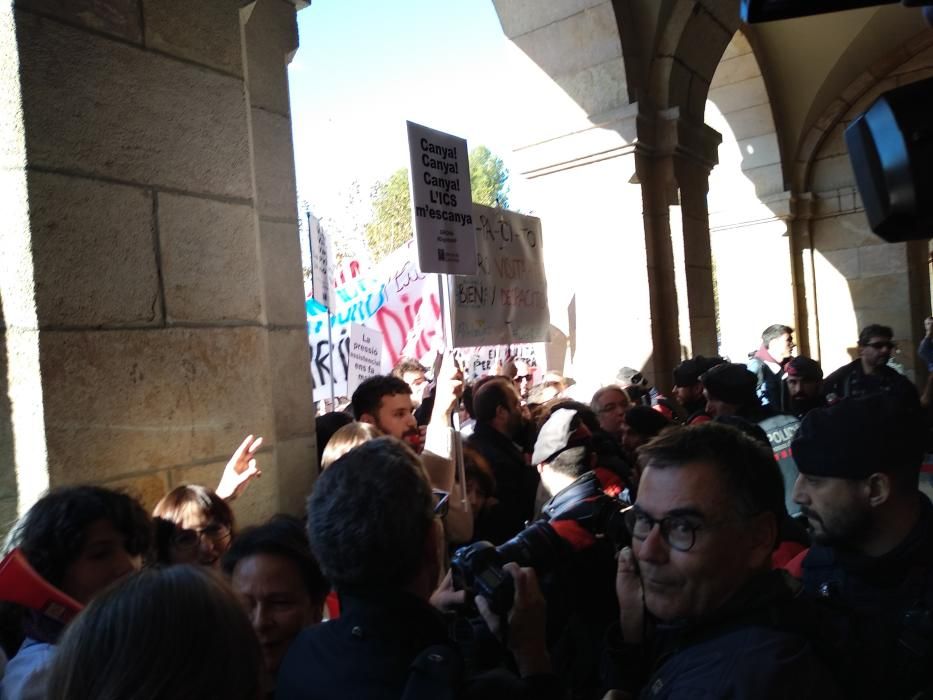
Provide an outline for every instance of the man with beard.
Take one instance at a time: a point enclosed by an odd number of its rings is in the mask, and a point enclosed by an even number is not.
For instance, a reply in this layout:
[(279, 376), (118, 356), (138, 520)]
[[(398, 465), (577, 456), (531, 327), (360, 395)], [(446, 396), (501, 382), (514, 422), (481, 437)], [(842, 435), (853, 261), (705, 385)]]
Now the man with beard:
[(785, 365), (785, 371), (784, 380), (788, 396), (790, 400), (789, 411), (801, 420), (810, 410), (826, 406), (822, 393), (822, 386), (823, 372), (818, 362), (804, 356), (797, 356)]
[(811, 411), (804, 419), (792, 447), (800, 472), (793, 494), (807, 520), (814, 544), (802, 558), (802, 581), (809, 595), (836, 601), (855, 612), (837, 632), (853, 648), (842, 651), (849, 666), (860, 670), (850, 695), (895, 698), (914, 697), (933, 687), (933, 505), (917, 488), (923, 453), (923, 435), (918, 401), (908, 402), (890, 395), (879, 394), (859, 399), (846, 399), (830, 407)]
[(466, 542), (472, 537), (473, 521), (468, 502), (462, 499), (459, 491), (454, 493), (455, 480), (454, 447), (453, 440), (458, 439), (451, 427), (451, 415), (462, 392), (462, 377), (450, 353), (445, 357), (438, 374), (437, 386), (430, 422), (422, 434), (413, 413), (412, 389), (405, 381), (397, 377), (380, 375), (364, 380), (354, 392), (351, 401), (354, 415), (358, 421), (371, 424), (387, 435), (406, 442), (419, 454), (433, 488), (450, 493), (450, 510), (445, 522), (448, 539), (454, 543)]
[(523, 435), (526, 423), (518, 393), (510, 378), (502, 376), (492, 376), (481, 379), (474, 387), (473, 400), (473, 412), (476, 422), (474, 432), (466, 442), (467, 446), (479, 452), (491, 466), (496, 483), (495, 504), (485, 521), (487, 527), (474, 533), (474, 539), (486, 540), (498, 545), (514, 536), (534, 514), (535, 497), (540, 476), (527, 462), (524, 455), (515, 442)]
[(917, 396), (917, 390), (909, 380), (887, 364), (896, 345), (893, 341), (893, 330), (889, 327), (871, 323), (860, 331), (858, 341), (858, 358), (832, 372), (824, 381), (824, 394), (829, 404), (846, 397), (860, 397), (876, 393), (893, 393), (906, 402)]
[(673, 382), (672, 393), (674, 397), (682, 406), (687, 417), (685, 421), (687, 425), (702, 423), (712, 419), (706, 412), (707, 401), (704, 392), (704, 386), (700, 379), (701, 375), (713, 367), (724, 362), (723, 358), (716, 356), (709, 358), (698, 355), (680, 363), (673, 371)]

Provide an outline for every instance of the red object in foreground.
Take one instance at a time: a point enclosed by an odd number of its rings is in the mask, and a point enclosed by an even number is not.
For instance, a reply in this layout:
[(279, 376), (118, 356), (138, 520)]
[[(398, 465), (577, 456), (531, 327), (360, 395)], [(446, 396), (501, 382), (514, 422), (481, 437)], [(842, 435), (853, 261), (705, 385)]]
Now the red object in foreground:
[(0, 563), (0, 600), (16, 603), (37, 611), (65, 625), (84, 608), (81, 604), (46, 581), (33, 569), (19, 549), (13, 549)]

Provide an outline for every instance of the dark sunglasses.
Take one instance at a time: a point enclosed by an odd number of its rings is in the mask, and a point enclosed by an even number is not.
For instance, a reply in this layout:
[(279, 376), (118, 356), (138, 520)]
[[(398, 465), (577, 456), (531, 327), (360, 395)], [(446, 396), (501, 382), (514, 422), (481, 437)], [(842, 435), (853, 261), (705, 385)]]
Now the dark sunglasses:
[(889, 341), (875, 341), (877, 342), (866, 343), (867, 346), (877, 350), (881, 350), (887, 348), (893, 350), (897, 347), (896, 343)]

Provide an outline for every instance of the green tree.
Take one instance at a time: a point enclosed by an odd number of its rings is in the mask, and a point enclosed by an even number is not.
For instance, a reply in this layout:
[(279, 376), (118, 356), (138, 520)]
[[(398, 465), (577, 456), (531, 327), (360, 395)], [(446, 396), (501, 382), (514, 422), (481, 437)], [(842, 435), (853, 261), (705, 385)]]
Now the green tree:
[(471, 188), (473, 201), (479, 204), (494, 207), (508, 208), (508, 184), (509, 172), (505, 167), (502, 160), (482, 144), (472, 149), (469, 155)]
[(372, 220), (364, 226), (365, 238), (375, 262), (377, 262), (412, 238), (411, 211), (408, 168), (402, 168), (393, 173), (387, 180), (377, 183), (372, 189)]
[[(389, 178), (376, 184), (372, 191), (372, 219), (365, 225), (365, 238), (376, 263), (412, 238), (411, 210), (408, 168), (403, 168), (394, 172)], [(487, 147), (481, 145), (474, 148), (469, 155), (471, 187), (473, 202), (489, 206), (499, 206), (504, 208), (508, 206), (508, 172), (501, 159), (493, 154)]]

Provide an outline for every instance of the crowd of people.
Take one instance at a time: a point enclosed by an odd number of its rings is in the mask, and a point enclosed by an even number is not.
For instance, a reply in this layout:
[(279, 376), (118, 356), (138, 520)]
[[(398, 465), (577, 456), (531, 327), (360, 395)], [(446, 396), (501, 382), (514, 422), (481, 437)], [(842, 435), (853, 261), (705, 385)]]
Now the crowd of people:
[[(132, 496), (96, 486), (69, 486), (46, 493), (14, 526), (5, 545), (81, 610), (74, 619), (9, 601), (0, 609), (0, 644), (8, 658), (0, 684), (0, 700), (162, 698), (299, 699), (394, 698), (912, 698), (933, 697), (933, 506), (918, 486), (929, 433), (930, 384), (922, 392), (887, 363), (895, 349), (893, 329), (874, 324), (861, 329), (854, 361), (826, 375), (817, 360), (794, 354), (793, 328), (770, 325), (745, 363), (695, 355), (674, 368), (669, 392), (649, 385), (641, 371), (627, 366), (585, 401), (571, 391), (573, 381), (551, 371), (538, 380), (522, 360), (510, 360), (496, 373), (468, 384), (450, 353), (434, 375), (412, 358), (360, 384), (346, 409), (317, 417), (319, 469), (303, 519), (285, 514), (239, 531), (231, 504), (261, 472), (256, 459), (262, 438), (247, 436), (233, 454), (215, 489), (190, 483), (173, 489), (148, 514)], [(919, 352), (933, 370), (933, 318)]]

